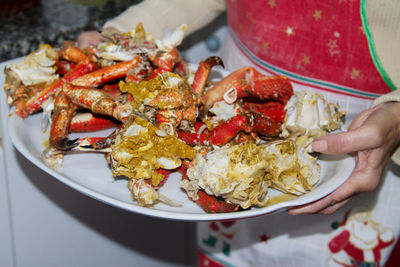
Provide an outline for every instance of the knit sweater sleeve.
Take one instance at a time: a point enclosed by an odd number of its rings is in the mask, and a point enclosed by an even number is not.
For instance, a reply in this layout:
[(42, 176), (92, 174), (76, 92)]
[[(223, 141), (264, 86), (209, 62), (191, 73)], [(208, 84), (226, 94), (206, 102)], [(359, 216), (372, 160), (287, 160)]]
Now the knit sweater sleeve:
[[(385, 102), (400, 101), (400, 50), (397, 48), (400, 47), (400, 32), (398, 28), (400, 21), (400, 2), (397, 0), (378, 1), (374, 0), (367, 0), (365, 6), (367, 25), (369, 29), (370, 36), (372, 42), (370, 48), (371, 52), (374, 56), (375, 62), (383, 77), (388, 77), (393, 87), (398, 89), (386, 95), (381, 96), (374, 101), (374, 106)], [(393, 154), (391, 159), (398, 165), (400, 165), (400, 147), (398, 147)]]
[[(392, 92), (381, 96), (374, 101), (373, 106), (374, 106), (378, 105), (382, 103), (396, 101), (400, 101), (400, 91), (399, 89), (397, 90)], [(398, 147), (394, 152), (391, 157), (392, 161), (396, 163), (398, 165), (400, 165), (400, 147)]]
[(225, 0), (145, 0), (138, 4), (132, 6), (115, 18), (105, 23), (104, 28), (109, 27), (113, 27), (122, 32), (127, 32), (135, 28), (138, 22), (142, 22), (146, 31), (151, 33), (154, 38), (161, 39), (165, 30), (166, 29), (173, 30), (181, 24), (187, 24), (187, 29), (185, 33), (187, 35), (205, 26), (225, 10)]

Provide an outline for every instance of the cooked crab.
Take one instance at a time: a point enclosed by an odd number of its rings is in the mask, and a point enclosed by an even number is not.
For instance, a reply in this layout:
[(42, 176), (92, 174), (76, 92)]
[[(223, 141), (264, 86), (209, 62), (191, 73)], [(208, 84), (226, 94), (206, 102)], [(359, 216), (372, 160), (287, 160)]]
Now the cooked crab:
[[(124, 127), (117, 135), (114, 142), (111, 147), (111, 152), (109, 155), (110, 166), (114, 177), (123, 176), (129, 178), (130, 182), (128, 186), (132, 193), (134, 199), (137, 199), (140, 205), (151, 205), (159, 199), (159, 194), (151, 187), (157, 187), (165, 177), (157, 171), (160, 169), (166, 169), (170, 170), (178, 168), (181, 164), (181, 159), (187, 159), (192, 160), (195, 156), (196, 150), (178, 139), (172, 135), (169, 135), (147, 121), (138, 117), (132, 117), (124, 126)], [(147, 184), (142, 180), (148, 180)]]
[(268, 203), (267, 193), (269, 187), (275, 188), (283, 192), (298, 195), (303, 194), (312, 189), (320, 178), (320, 167), (315, 156), (311, 152), (311, 143), (315, 138), (338, 128), (342, 125), (343, 112), (339, 111), (339, 107), (328, 103), (321, 95), (303, 92), (294, 95), (287, 105), (288, 113), (285, 119), (284, 128), (281, 136), (286, 138), (260, 144), (256, 144), (251, 142), (223, 147), (209, 152), (203, 156), (197, 155), (191, 166), (187, 170), (188, 179), (182, 180), (181, 185), (192, 199), (196, 200), (198, 190), (204, 190), (208, 194), (223, 198), (229, 203), (239, 204), (243, 209), (253, 206), (264, 206)]

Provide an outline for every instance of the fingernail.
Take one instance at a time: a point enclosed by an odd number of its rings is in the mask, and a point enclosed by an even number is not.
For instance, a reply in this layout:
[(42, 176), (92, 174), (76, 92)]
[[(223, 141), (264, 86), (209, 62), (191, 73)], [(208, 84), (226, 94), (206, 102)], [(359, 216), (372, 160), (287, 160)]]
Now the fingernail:
[(323, 140), (317, 140), (312, 143), (312, 150), (315, 152), (323, 152), (327, 151), (328, 148), (327, 141)]

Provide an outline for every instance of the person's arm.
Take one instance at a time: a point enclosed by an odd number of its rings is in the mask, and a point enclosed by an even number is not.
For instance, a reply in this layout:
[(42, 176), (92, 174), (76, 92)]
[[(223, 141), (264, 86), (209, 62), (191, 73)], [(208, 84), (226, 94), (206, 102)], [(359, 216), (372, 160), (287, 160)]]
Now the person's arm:
[[(291, 209), (288, 213), (293, 215), (302, 214), (318, 213), (330, 214), (343, 206), (357, 193), (375, 190), (379, 185), (383, 171), (389, 159), (400, 165), (400, 116), (400, 89), (397, 90), (376, 99), (372, 108), (366, 110), (359, 114), (350, 125), (347, 132), (324, 136), (313, 142), (313, 151), (329, 154), (353, 154), (356, 160), (356, 166), (348, 179), (336, 190), (322, 199), (307, 205)], [(400, 2), (396, 0), (379, 1), (367, 0), (362, 8), (365, 30), (370, 43), (370, 49), (374, 62), (385, 81), (394, 89), (400, 88), (400, 32), (398, 28), (400, 21)]]
[[(132, 6), (115, 18), (105, 23), (102, 30), (107, 29), (122, 32), (128, 32), (134, 29), (140, 21), (147, 32), (151, 33), (155, 39), (161, 39), (166, 29), (172, 31), (182, 24), (188, 25), (184, 35), (187, 35), (203, 27), (209, 23), (220, 14), (225, 11), (225, 0), (147, 0)], [(104, 39), (98, 31), (88, 31), (80, 34), (77, 39), (78, 47), (81, 49), (96, 45)]]
[(146, 31), (151, 33), (155, 39), (161, 39), (166, 28), (173, 30), (181, 24), (187, 24), (188, 27), (185, 35), (187, 35), (203, 27), (210, 22), (225, 10), (225, 4), (224, 0), (147, 0), (132, 6), (115, 18), (105, 23), (104, 27), (112, 27), (117, 29), (122, 32), (127, 32), (135, 28), (138, 22), (142, 22)]

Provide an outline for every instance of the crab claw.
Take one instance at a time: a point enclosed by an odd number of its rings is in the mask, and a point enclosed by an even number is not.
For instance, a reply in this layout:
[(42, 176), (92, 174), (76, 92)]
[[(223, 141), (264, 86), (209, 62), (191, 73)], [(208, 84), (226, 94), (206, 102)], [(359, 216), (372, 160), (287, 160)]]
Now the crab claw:
[(253, 80), (261, 75), (259, 72), (250, 66), (247, 66), (233, 72), (221, 80), (217, 83), (210, 89), (206, 92), (202, 98), (202, 102), (204, 103), (203, 109), (199, 115), (200, 118), (204, 118), (211, 107), (217, 102), (223, 100), (225, 92), (232, 88), (231, 84), (238, 81)]
[(66, 151), (70, 150), (78, 145), (77, 141), (80, 139), (78, 138), (71, 140), (67, 138), (63, 138), (59, 140), (58, 140), (52, 144), (56, 147), (56, 148), (61, 150)]
[(192, 87), (195, 93), (200, 96), (202, 95), (209, 75), (211, 71), (212, 67), (219, 65), (223, 67), (225, 67), (221, 58), (217, 56), (212, 56), (200, 62), (199, 66), (195, 74), (194, 81), (193, 79)]

